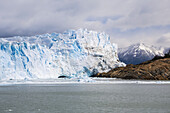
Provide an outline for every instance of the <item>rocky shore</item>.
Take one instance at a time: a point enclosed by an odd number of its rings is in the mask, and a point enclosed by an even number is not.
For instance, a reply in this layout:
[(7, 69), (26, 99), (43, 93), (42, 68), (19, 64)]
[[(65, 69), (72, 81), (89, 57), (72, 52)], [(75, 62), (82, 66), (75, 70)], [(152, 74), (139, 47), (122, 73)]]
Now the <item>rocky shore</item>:
[(113, 78), (130, 79), (147, 80), (170, 80), (170, 58), (158, 58), (136, 65), (130, 64), (125, 67), (120, 67), (113, 69), (110, 71), (106, 73), (97, 73), (96, 75), (92, 75), (92, 77), (100, 77)]

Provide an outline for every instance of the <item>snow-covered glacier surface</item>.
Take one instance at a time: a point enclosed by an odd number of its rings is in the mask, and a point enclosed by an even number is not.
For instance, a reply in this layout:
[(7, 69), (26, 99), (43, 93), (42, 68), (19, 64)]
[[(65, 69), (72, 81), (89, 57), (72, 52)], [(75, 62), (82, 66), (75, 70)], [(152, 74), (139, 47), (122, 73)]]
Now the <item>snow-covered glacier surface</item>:
[(104, 33), (100, 33), (93, 31), (88, 31), (85, 29), (81, 29), (77, 30), (69, 30), (61, 34), (57, 33), (46, 34), (28, 37), (22, 37), (18, 36), (9, 38), (0, 38), (0, 80), (21, 79), (54, 79), (60, 76), (66, 76), (70, 78), (86, 78), (89, 76), (98, 72), (105, 72), (111, 69), (116, 67), (125, 66), (125, 64), (119, 61), (117, 54), (117, 45), (111, 43), (108, 35)]

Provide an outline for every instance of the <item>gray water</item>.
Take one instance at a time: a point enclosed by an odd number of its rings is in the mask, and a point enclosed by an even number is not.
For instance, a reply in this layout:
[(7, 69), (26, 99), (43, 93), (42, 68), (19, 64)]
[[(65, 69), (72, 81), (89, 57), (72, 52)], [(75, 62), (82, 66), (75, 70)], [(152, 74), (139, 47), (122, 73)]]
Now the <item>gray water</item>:
[(160, 84), (159, 85), (155, 84), (97, 84), (63, 84), (49, 85), (18, 85), (0, 86), (0, 113), (170, 113), (170, 85)]

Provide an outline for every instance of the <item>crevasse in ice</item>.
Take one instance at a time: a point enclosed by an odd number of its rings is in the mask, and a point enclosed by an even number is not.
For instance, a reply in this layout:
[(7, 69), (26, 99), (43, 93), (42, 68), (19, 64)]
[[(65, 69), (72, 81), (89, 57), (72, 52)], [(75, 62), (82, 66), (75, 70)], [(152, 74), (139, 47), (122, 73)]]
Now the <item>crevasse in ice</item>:
[(98, 33), (94, 31), (88, 31), (85, 29), (81, 29), (77, 30), (69, 30), (63, 33), (64, 34), (56, 33), (46, 34), (28, 37), (22, 37), (18, 36), (9, 38), (0, 38), (0, 80), (7, 79), (46, 79), (57, 78), (60, 76), (66, 76), (71, 78), (80, 77), (85, 77), (89, 76), (98, 72), (105, 72), (111, 69), (116, 67), (125, 66), (125, 64), (119, 61), (117, 54), (117, 45), (110, 42), (109, 36), (104, 33)]

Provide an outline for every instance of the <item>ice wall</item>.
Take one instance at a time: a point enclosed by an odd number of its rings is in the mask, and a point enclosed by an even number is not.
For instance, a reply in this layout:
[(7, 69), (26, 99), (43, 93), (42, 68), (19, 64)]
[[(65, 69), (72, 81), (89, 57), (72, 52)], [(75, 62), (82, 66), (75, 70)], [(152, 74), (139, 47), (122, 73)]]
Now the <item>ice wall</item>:
[(78, 30), (69, 30), (63, 33), (64, 34), (56, 33), (46, 34), (28, 37), (22, 37), (0, 38), (0, 80), (7, 79), (46, 79), (57, 78), (60, 76), (66, 76), (71, 78), (78, 77), (85, 77), (89, 76), (98, 72), (105, 72), (113, 68), (121, 66), (125, 66), (125, 64), (119, 61), (117, 54), (117, 44), (111, 44), (110, 41), (109, 36), (104, 33), (98, 33), (94, 31), (88, 31), (85, 29), (80, 29)]

